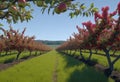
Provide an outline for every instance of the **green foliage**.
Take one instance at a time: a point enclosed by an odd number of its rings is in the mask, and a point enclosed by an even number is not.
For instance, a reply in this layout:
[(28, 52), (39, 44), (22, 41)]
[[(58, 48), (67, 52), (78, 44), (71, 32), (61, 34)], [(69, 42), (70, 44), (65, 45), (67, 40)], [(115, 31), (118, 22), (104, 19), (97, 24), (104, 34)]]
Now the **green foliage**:
[[(55, 14), (60, 14), (66, 12), (66, 11), (70, 11), (70, 14), (69, 15), (72, 19), (75, 16), (81, 15), (85, 16), (89, 16), (98, 10), (96, 9), (98, 8), (95, 8), (93, 3), (91, 3), (90, 8), (87, 9), (86, 5), (85, 7), (85, 4), (77, 2), (75, 3), (72, 2), (72, 0), (71, 1), (63, 0), (26, 0), (25, 2), (21, 3), (16, 0), (9, 0), (5, 1), (0, 1), (0, 19), (4, 19), (7, 20), (8, 23), (15, 22), (13, 23), (17, 23), (19, 21), (23, 22), (24, 21), (28, 21), (32, 19), (30, 18), (33, 18), (31, 14), (32, 11), (33, 13), (33, 8), (32, 10), (30, 1), (34, 1), (32, 2), (39, 7), (40, 7), (42, 13), (45, 14), (43, 13), (47, 10), (49, 15), (50, 12), (52, 12), (52, 14), (57, 13)], [(60, 4), (63, 4), (64, 2), (64, 6)]]
[[(81, 16), (86, 16), (86, 17), (90, 16), (94, 14), (94, 12), (97, 12), (98, 10), (98, 9), (94, 7), (94, 3), (91, 3), (89, 8), (87, 8), (83, 2), (82, 4), (76, 3), (78, 4), (73, 5), (75, 4), (71, 5), (72, 9), (70, 10), (72, 10), (69, 15), (71, 18), (75, 17), (76, 16), (83, 15)], [(76, 6), (77, 6), (77, 7), (76, 8)]]
[(0, 3), (0, 19), (6, 19), (8, 23), (14, 22), (15, 23), (16, 23), (20, 20), (22, 22), (26, 20), (27, 21), (31, 19), (32, 17), (31, 13), (32, 11), (30, 4), (30, 3), (25, 2), (27, 3), (20, 3), (16, 1), (18, 0), (12, 0), (10, 1), (4, 1)]

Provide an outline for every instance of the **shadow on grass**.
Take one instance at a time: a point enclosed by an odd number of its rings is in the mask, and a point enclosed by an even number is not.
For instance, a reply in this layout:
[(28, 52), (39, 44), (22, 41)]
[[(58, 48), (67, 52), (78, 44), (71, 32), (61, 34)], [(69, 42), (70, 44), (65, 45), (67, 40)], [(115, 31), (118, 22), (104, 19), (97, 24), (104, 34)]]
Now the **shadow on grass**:
[[(63, 72), (65, 69), (65, 71), (70, 69), (68, 68), (71, 68), (75, 66), (74, 71), (70, 73), (70, 74), (69, 78), (64, 82), (109, 82), (107, 77), (102, 73), (97, 71), (92, 67), (87, 65), (84, 65), (84, 63), (80, 61), (75, 59), (75, 58), (65, 55), (62, 53), (59, 54), (64, 58), (64, 62), (67, 62), (65, 66)], [(94, 61), (96, 62), (98, 60), (95, 59)]]
[(3, 63), (5, 64), (10, 63), (11, 63), (16, 59), (13, 57), (11, 58), (6, 59)]
[(78, 61), (80, 60), (77, 60), (72, 57), (66, 55), (62, 53), (58, 52), (61, 56), (62, 57), (63, 57), (65, 62), (67, 63), (65, 67), (68, 68), (81, 65), (82, 64), (84, 63), (80, 62)]
[(82, 61), (84, 62), (84, 63), (90, 66), (93, 66), (97, 64), (98, 60), (94, 58), (91, 60)]
[[(65, 61), (70, 61), (68, 62), (67, 63), (67, 67), (69, 67), (70, 65), (70, 67), (74, 65), (79, 65), (84, 63), (90, 66), (95, 66), (93, 65), (97, 64), (98, 60), (94, 58), (91, 60), (87, 60), (86, 58), (84, 59), (79, 58), (79, 56), (72, 55), (61, 52), (57, 52), (60, 54), (61, 54), (62, 57), (64, 57)], [(74, 62), (77, 61), (79, 62)], [(68, 57), (65, 57), (66, 56)]]
[(69, 78), (68, 78), (66, 82), (109, 82), (107, 77), (103, 76), (105, 75), (103, 74), (99, 72), (98, 72), (92, 68), (88, 66), (84, 66), (83, 68), (79, 70), (79, 69), (74, 70), (71, 74)]

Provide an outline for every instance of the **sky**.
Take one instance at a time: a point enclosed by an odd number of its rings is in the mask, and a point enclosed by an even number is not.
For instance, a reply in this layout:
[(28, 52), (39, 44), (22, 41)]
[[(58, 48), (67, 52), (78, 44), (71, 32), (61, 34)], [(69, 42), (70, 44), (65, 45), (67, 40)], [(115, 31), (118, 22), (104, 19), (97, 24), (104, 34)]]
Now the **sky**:
[[(25, 35), (29, 36), (33, 36), (34, 35), (36, 40), (54, 40), (52, 41), (57, 40), (66, 40), (75, 32), (76, 34), (77, 30), (76, 27), (77, 25), (81, 27), (82, 27), (82, 22), (85, 22), (90, 20), (90, 21), (94, 22), (94, 18), (93, 16), (87, 17), (81, 17), (83, 16), (74, 17), (72, 20), (68, 15), (70, 14), (67, 12), (63, 13), (59, 15), (57, 14), (54, 15), (50, 14), (48, 15), (46, 11), (43, 15), (42, 13), (41, 15), (40, 8), (35, 6), (35, 5), (32, 4), (32, 6), (34, 10), (33, 14), (32, 12), (33, 18), (34, 19), (32, 19), (28, 22), (26, 22), (26, 21), (22, 23), (20, 22), (16, 24), (11, 24), (14, 29), (19, 29), (21, 32), (25, 27), (27, 28), (25, 34)], [(98, 8), (99, 8), (100, 11), (101, 9), (101, 8), (105, 6), (109, 6), (110, 8), (110, 12), (115, 10), (117, 6), (118, 2), (120, 2), (119, 0), (74, 0), (77, 2), (85, 3), (85, 4), (88, 8), (90, 5), (90, 3), (94, 3), (94, 6)], [(8, 25), (9, 26), (5, 21), (0, 20), (0, 23), (3, 23), (4, 26), (2, 26), (6, 29), (8, 29)]]

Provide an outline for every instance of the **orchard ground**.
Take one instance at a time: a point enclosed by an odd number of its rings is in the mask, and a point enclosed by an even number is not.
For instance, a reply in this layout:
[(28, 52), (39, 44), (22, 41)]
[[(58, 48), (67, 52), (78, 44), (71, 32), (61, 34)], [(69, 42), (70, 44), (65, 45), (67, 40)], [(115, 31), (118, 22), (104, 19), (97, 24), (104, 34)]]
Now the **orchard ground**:
[(15, 65), (5, 70), (1, 71), (0, 72), (0, 78), (1, 82), (113, 82), (115, 81), (110, 78), (107, 78), (103, 73), (98, 71), (94, 68), (87, 65), (71, 57), (64, 54), (62, 54), (54, 50), (45, 54), (38, 56)]

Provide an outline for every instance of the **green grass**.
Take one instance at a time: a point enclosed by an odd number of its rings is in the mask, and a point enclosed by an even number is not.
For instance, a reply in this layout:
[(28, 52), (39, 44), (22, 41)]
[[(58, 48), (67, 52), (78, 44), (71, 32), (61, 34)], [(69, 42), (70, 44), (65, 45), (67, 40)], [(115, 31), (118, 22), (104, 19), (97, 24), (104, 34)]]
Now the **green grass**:
[[(17, 55), (17, 54), (18, 53), (13, 51), (11, 55), (1, 56), (0, 59), (0, 63), (8, 63), (14, 61)], [(19, 59), (24, 58), (30, 57), (29, 56), (29, 52), (27, 51), (23, 51), (25, 52), (22, 52), (19, 58)], [(32, 55), (36, 54), (34, 53), (36, 52), (32, 52)], [(3, 53), (4, 53), (4, 52), (3, 51)]]
[[(108, 66), (108, 64), (106, 56), (102, 56), (94, 54), (93, 53), (92, 60), (96, 60), (97, 61), (101, 64), (105, 66)], [(120, 59), (115, 63), (114, 68), (114, 69), (120, 71)], [(85, 57), (88, 57), (88, 54), (83, 54), (87, 56)], [(111, 57), (112, 61), (114, 58), (115, 57)]]
[(92, 67), (90, 67), (81, 62), (77, 60), (72, 58), (73, 57), (69, 57), (65, 55), (60, 55), (59, 53), (59, 59), (58, 74), (58, 80), (59, 78), (58, 82), (115, 82), (113, 81), (109, 78), (107, 78), (103, 75), (104, 74), (97, 71)]
[[(45, 54), (31, 59), (27, 60), (8, 69), (0, 72), (0, 82), (54, 82), (53, 79), (53, 77), (54, 71), (57, 70), (57, 82), (114, 82), (113, 80), (104, 76), (103, 73), (101, 73), (97, 71), (92, 67), (90, 67), (77, 60), (76, 60), (73, 58), (62, 54), (55, 51), (51, 51), (51, 52)], [(55, 65), (57, 61), (57, 68), (55, 69)]]
[[(106, 56), (103, 56), (94, 54), (93, 53), (92, 58), (91, 60), (96, 61), (101, 64), (105, 66), (108, 66), (108, 64)], [(115, 64), (114, 67), (116, 71), (117, 69), (120, 73), (120, 58)], [(83, 51), (83, 56), (87, 59), (89, 55), (89, 53), (84, 53)], [(100, 51), (99, 52), (99, 53), (104, 54), (104, 52)], [(76, 55), (79, 56), (79, 52), (77, 52)], [(112, 61), (114, 58), (115, 57), (111, 57)]]
[(0, 72), (0, 81), (3, 82), (52, 82), (51, 73), (52, 75), (54, 64), (54, 60), (55, 56), (50, 53), (43, 55), (40, 56), (26, 61), (14, 66), (15, 67), (12, 67), (7, 70)]

